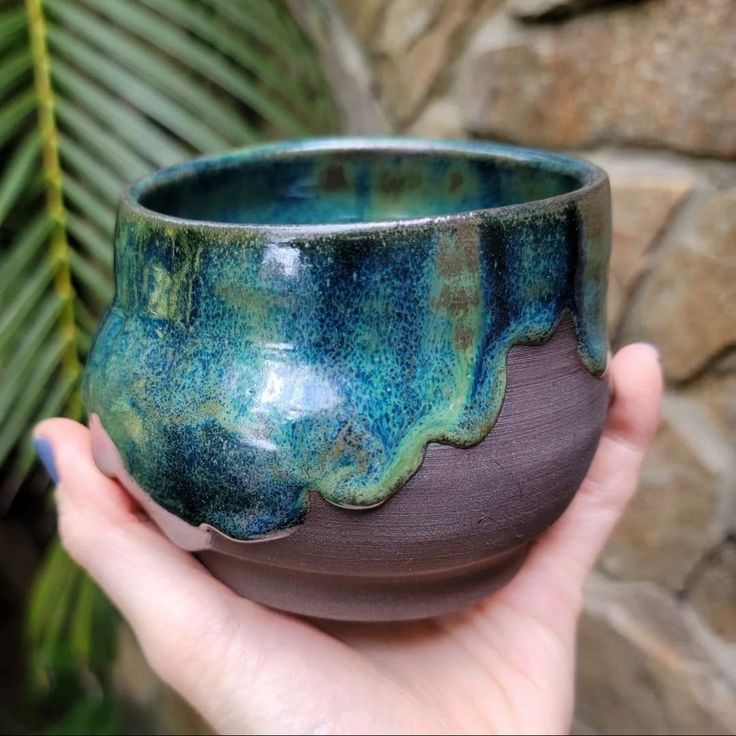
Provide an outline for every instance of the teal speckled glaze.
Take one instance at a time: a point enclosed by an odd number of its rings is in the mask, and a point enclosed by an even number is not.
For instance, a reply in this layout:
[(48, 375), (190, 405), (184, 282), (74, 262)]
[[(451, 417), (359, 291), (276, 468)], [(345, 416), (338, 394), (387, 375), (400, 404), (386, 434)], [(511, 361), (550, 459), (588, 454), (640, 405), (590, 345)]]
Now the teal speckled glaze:
[(470, 447), (492, 429), (504, 398), (506, 357), (511, 346), (546, 342), (564, 315), (571, 314), (581, 359), (591, 372), (600, 375), (606, 366), (605, 299), (609, 250), (608, 185), (604, 172), (591, 164), (556, 155), (482, 143), (431, 142), (406, 139), (333, 139), (283, 143), (185, 163), (136, 183), (121, 201), (115, 235), (116, 297), (97, 334), (82, 387), (87, 410), (98, 415), (134, 479), (156, 502), (193, 525), (207, 524), (236, 539), (250, 539), (279, 534), (303, 520), (311, 490), (337, 506), (365, 508), (382, 503), (417, 470), (429, 441)]

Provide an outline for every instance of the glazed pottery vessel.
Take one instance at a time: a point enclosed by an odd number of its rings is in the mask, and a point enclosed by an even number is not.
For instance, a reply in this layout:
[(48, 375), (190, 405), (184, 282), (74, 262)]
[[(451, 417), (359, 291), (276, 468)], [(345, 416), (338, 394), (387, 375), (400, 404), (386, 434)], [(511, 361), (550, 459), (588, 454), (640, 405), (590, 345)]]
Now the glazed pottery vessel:
[(482, 143), (420, 141), (407, 139), (333, 139), (283, 143), (187, 163), (158, 172), (134, 185), (121, 200), (115, 235), (116, 297), (97, 334), (83, 386), (98, 466), (124, 484), (174, 542), (195, 553), (211, 572), (244, 596), (290, 611), (329, 618), (379, 620), (430, 616), (469, 604), (504, 584), (521, 564), (529, 544), (568, 506), (593, 457), (607, 409), (605, 303), (610, 234), (608, 184), (604, 172), (590, 164), (562, 156)]

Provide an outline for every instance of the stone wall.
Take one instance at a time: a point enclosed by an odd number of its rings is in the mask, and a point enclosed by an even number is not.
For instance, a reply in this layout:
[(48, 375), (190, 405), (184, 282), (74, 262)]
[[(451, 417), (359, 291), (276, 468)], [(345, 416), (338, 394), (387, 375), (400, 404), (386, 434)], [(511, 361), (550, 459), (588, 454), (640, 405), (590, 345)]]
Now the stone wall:
[(293, 6), (318, 42), (348, 131), (360, 133), (401, 133), (445, 137), (484, 137), (576, 152), (604, 165), (612, 179), (614, 218), (610, 319), (614, 347), (639, 338), (659, 345), (667, 381), (663, 423), (645, 467), (640, 492), (606, 552), (590, 588), (581, 629), (577, 731), (595, 733), (728, 733), (736, 729), (736, 0), (649, 0), (638, 2), (579, 0), (327, 0), (318, 4), (295, 0)]

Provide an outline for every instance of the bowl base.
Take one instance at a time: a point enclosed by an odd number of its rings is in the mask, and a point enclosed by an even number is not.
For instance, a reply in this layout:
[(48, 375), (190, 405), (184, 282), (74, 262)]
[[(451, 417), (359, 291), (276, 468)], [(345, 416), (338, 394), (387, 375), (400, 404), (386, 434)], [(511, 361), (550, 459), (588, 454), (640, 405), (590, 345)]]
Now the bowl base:
[(481, 600), (506, 584), (515, 574), (525, 559), (529, 545), (525, 545), (502, 552), (470, 568), (460, 576), (455, 568), (438, 574), (410, 576), (406, 575), (367, 578), (315, 573), (260, 564), (211, 550), (196, 553), (199, 559), (213, 575), (242, 596), (277, 609), (305, 616), (336, 620), (371, 622), (382, 622), (433, 617), (466, 607)]

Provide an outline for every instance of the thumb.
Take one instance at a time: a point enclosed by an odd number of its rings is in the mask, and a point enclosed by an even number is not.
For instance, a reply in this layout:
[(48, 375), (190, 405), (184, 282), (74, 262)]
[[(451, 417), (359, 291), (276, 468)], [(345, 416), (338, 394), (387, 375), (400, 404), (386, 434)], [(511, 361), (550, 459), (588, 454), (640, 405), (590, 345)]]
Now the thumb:
[(88, 571), (130, 622), (147, 656), (155, 665), (171, 656), (172, 650), (186, 651), (186, 643), (196, 639), (210, 624), (214, 611), (232, 604), (235, 595), (211, 576), (194, 557), (175, 546), (157, 529), (120, 485), (99, 471), (93, 460), (89, 429), (68, 419), (50, 419), (39, 424), (34, 431), (34, 442), (39, 456), (55, 482), (59, 532), (62, 543), (74, 560)]

